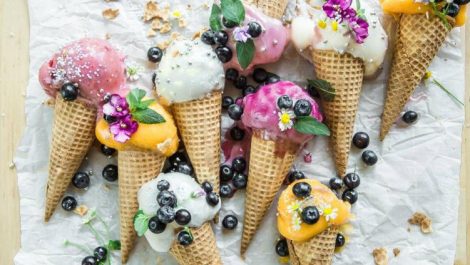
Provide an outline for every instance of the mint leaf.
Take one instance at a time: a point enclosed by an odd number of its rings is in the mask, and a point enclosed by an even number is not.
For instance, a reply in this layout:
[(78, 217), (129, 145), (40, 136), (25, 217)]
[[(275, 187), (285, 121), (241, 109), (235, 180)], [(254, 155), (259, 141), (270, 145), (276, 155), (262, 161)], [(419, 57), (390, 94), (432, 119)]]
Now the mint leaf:
[(315, 80), (307, 80), (309, 85), (314, 87), (319, 93), (324, 100), (329, 101), (333, 101), (336, 95), (335, 90), (328, 81), (326, 81), (321, 79), (317, 79)]
[(148, 108), (146, 109), (137, 110), (133, 112), (132, 113), (132, 117), (136, 120), (141, 123), (148, 124), (152, 124), (161, 123), (165, 122), (165, 119), (158, 113), (152, 109)]
[(248, 42), (237, 42), (236, 44), (237, 58), (240, 65), (243, 69), (246, 69), (252, 61), (255, 53), (255, 47), (254, 43), (252, 39), (250, 39), (246, 41)]
[(109, 240), (108, 244), (107, 245), (108, 250), (112, 251), (113, 250), (119, 250), (121, 249), (121, 245), (120, 240)]
[(140, 102), (139, 103), (137, 107), (137, 109), (142, 110), (146, 109), (156, 100), (152, 99), (147, 99), (149, 100), (144, 100)]
[(222, 13), (225, 19), (236, 23), (239, 24), (244, 21), (245, 17), (245, 10), (243, 4), (240, 0), (221, 0), (221, 5)]
[(310, 116), (300, 116), (296, 118), (296, 122), (294, 123), (294, 127), (299, 133), (317, 135), (326, 136), (330, 136), (330, 131), (326, 125), (318, 121), (314, 118)]
[(129, 107), (131, 111), (137, 109), (139, 105), (140, 102), (146, 94), (145, 90), (144, 90), (136, 88), (130, 91), (126, 97), (126, 99), (129, 105)]
[(218, 5), (214, 4), (213, 3), (209, 20), (210, 24), (210, 28), (214, 31), (219, 31), (222, 29), (221, 20), (222, 11), (220, 7)]
[(139, 237), (143, 236), (145, 232), (146, 232), (148, 228), (148, 224), (150, 217), (145, 214), (142, 210), (139, 210), (135, 216), (134, 217), (134, 228), (137, 233)]

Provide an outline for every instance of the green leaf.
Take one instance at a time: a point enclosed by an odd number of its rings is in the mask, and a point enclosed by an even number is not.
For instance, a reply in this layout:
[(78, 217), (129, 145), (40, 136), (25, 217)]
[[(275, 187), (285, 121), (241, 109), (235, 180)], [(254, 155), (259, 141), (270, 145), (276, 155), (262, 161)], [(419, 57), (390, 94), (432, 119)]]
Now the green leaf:
[(222, 28), (221, 19), (222, 11), (220, 7), (218, 5), (214, 4), (213, 3), (209, 20), (210, 24), (210, 28), (214, 31), (220, 31)]
[(137, 233), (139, 237), (143, 236), (145, 232), (146, 232), (148, 228), (148, 224), (150, 217), (145, 214), (142, 210), (139, 210), (135, 216), (134, 217), (134, 228)]
[(156, 100), (152, 99), (147, 99), (149, 100), (144, 100), (140, 102), (139, 103), (137, 107), (137, 109), (142, 110), (146, 109)]
[(144, 90), (136, 88), (130, 91), (126, 97), (126, 99), (129, 105), (129, 107), (131, 111), (136, 109), (137, 108), (138, 108), (140, 102), (146, 94), (145, 90)]
[(107, 243), (108, 249), (108, 250), (112, 251), (113, 250), (119, 250), (121, 249), (121, 245), (120, 240), (109, 240), (108, 245)]
[(244, 21), (245, 17), (245, 10), (243, 4), (240, 0), (221, 0), (221, 7), (224, 18), (235, 23), (240, 24)]
[(294, 123), (294, 127), (299, 133), (317, 135), (326, 136), (330, 136), (330, 131), (326, 125), (318, 121), (314, 118), (310, 116), (300, 116), (296, 118), (296, 122)]
[(325, 101), (333, 101), (335, 97), (335, 90), (328, 81), (320, 79), (315, 79), (317, 80), (307, 80), (309, 85), (314, 87)]
[(236, 44), (236, 48), (238, 61), (240, 65), (243, 69), (246, 69), (252, 61), (255, 53), (255, 47), (254, 43), (252, 39), (250, 39), (246, 41), (248, 42), (237, 42)]
[(152, 109), (148, 108), (147, 109), (139, 110), (132, 112), (132, 117), (136, 120), (141, 123), (148, 124), (152, 124), (161, 123), (165, 122), (165, 119), (158, 113)]

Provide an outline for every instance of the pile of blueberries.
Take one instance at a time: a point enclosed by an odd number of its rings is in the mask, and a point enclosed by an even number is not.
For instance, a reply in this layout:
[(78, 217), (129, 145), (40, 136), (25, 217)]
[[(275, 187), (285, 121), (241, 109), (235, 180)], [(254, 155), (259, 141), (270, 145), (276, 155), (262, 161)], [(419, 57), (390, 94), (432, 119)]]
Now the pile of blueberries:
[[(370, 140), (370, 139), (367, 133), (363, 132), (357, 132), (353, 137), (352, 141), (354, 146), (358, 148), (359, 149), (364, 149), (368, 147)], [(361, 157), (363, 162), (368, 166), (372, 166), (376, 164), (378, 160), (377, 156), (374, 151), (369, 150), (367, 150), (363, 152)]]
[(173, 172), (177, 172), (192, 176), (194, 176), (194, 170), (191, 164), (188, 159), (186, 154), (183, 149), (176, 152), (176, 153), (169, 157), (168, 162), (169, 160), (169, 165), (165, 167), (166, 168), (162, 171), (165, 173)]
[(94, 251), (93, 256), (88, 256), (83, 259), (81, 264), (84, 265), (92, 265), (105, 264), (103, 263), (107, 260), (108, 250), (104, 247), (100, 246), (94, 249)]

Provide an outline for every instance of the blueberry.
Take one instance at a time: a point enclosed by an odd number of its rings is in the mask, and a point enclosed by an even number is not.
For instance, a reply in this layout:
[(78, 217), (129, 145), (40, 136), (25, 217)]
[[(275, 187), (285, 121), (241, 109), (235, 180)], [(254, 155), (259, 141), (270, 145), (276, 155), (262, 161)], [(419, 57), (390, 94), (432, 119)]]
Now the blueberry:
[(102, 177), (108, 181), (113, 182), (117, 180), (118, 178), (118, 168), (116, 165), (110, 164), (106, 166), (105, 166), (102, 172)]
[(202, 42), (209, 45), (214, 45), (215, 43), (214, 36), (214, 32), (211, 30), (209, 30), (202, 33), (201, 38)]
[(220, 45), (225, 46), (227, 43), (229, 38), (227, 33), (224, 31), (219, 31), (214, 33), (214, 39), (215, 43)]
[(70, 196), (67, 196), (63, 198), (61, 204), (62, 208), (66, 211), (73, 211), (77, 206), (77, 201), (74, 197)]
[(163, 207), (163, 206), (176, 207), (177, 203), (177, 199), (174, 193), (170, 191), (166, 190), (162, 190), (164, 191), (159, 192), (157, 196), (157, 201), (160, 206)]
[(240, 141), (244, 139), (245, 134), (244, 130), (236, 126), (230, 130), (230, 135), (232, 139), (232, 140), (236, 141)]
[(84, 172), (77, 172), (73, 177), (72, 182), (75, 187), (81, 189), (87, 188), (90, 184), (90, 179), (88, 174)]
[(161, 61), (163, 54), (162, 50), (160, 48), (156, 47), (150, 47), (147, 53), (148, 60), (151, 62), (156, 63)]
[(316, 87), (309, 83), (307, 86), (307, 91), (312, 98), (319, 98), (320, 96), (320, 95)]
[(216, 206), (219, 202), (219, 197), (215, 192), (211, 192), (206, 195), (206, 201), (209, 205), (214, 206)]
[(313, 224), (317, 223), (320, 217), (320, 214), (318, 210), (315, 206), (307, 206), (302, 210), (301, 217), (304, 223), (305, 222), (307, 224)]
[(160, 180), (157, 184), (157, 189), (160, 191), (164, 191), (169, 189), (170, 187), (170, 183), (166, 180)]
[(297, 182), (293, 187), (293, 192), (295, 196), (304, 198), (309, 196), (311, 192), (311, 185), (306, 182)]
[(445, 5), (444, 4), (443, 11), (447, 10), (447, 12), (446, 14), (451, 17), (453, 17), (455, 18), (458, 14), (460, 10), (460, 6), (458, 4), (454, 3), (449, 3)]
[(226, 216), (225, 216), (222, 222), (222, 224), (225, 229), (232, 230), (236, 228), (238, 224), (238, 220), (236, 216), (232, 215), (228, 215)]
[(101, 151), (104, 155), (108, 156), (112, 156), (116, 151), (116, 149), (106, 146), (107, 145), (102, 144), (101, 147)]
[(402, 117), (403, 122), (405, 122), (407, 124), (412, 124), (416, 122), (418, 118), (418, 114), (414, 111), (408, 111), (404, 113)]
[(224, 183), (220, 185), (219, 193), (222, 198), (229, 198), (233, 196), (233, 189), (230, 184), (226, 183)]
[(60, 90), (60, 93), (62, 97), (65, 101), (72, 101), (76, 99), (78, 97), (79, 91), (78, 85), (76, 84), (70, 83), (68, 82), (63, 84)]
[(235, 188), (240, 189), (242, 189), (246, 187), (247, 185), (247, 176), (245, 174), (241, 173), (235, 173), (235, 174), (232, 179), (232, 182)]
[(188, 162), (180, 162), (176, 167), (176, 172), (183, 173), (181, 174), (191, 175), (193, 174), (193, 170), (192, 166), (190, 166)]
[(107, 257), (108, 250), (104, 247), (100, 246), (94, 249), (94, 256), (98, 262), (102, 262), (106, 261)]
[(149, 230), (153, 233), (155, 234), (159, 234), (163, 232), (166, 228), (166, 224), (160, 221), (157, 216), (153, 216), (153, 217), (149, 219), (148, 226)]
[(266, 81), (267, 85), (268, 84), (276, 83), (280, 81), (280, 77), (277, 75), (272, 73), (268, 73), (268, 77)]
[(84, 265), (97, 265), (98, 263), (98, 262), (95, 257), (91, 256), (88, 256), (83, 259), (81, 264)]
[(465, 5), (469, 3), (470, 1), (470, 0), (454, 0), (453, 3), (460, 5)]
[(363, 162), (367, 165), (370, 166), (372, 166), (376, 164), (378, 160), (378, 158), (374, 151), (368, 150), (367, 150), (363, 152), (361, 157)]
[(228, 110), (228, 114), (230, 118), (237, 121), (240, 120), (243, 113), (243, 108), (237, 104), (233, 104), (229, 106)]
[(236, 157), (232, 162), (232, 166), (233, 170), (237, 172), (242, 173), (245, 171), (246, 167), (247, 164), (245, 159), (242, 157)]
[(309, 116), (312, 110), (312, 106), (310, 102), (309, 101), (304, 99), (299, 99), (301, 100), (297, 100), (294, 106), (294, 112), (296, 116)]
[(353, 140), (352, 141), (354, 145), (355, 146), (360, 149), (364, 149), (368, 147), (370, 140), (368, 134), (364, 132), (358, 132), (353, 136)]
[(177, 236), (178, 243), (183, 246), (187, 246), (191, 244), (193, 242), (193, 238), (189, 232), (182, 230), (184, 231), (180, 231)]
[(338, 190), (342, 188), (343, 186), (343, 180), (341, 178), (337, 177), (334, 177), (329, 180), (329, 187), (333, 190)]
[(230, 68), (226, 70), (225, 74), (225, 78), (228, 80), (232, 81), (236, 81), (239, 76), (239, 72), (235, 69), (234, 68)]
[(227, 109), (230, 105), (234, 104), (234, 99), (232, 97), (228, 96), (223, 96), (222, 101), (222, 107), (223, 109)]
[(103, 117), (104, 120), (108, 123), (115, 123), (113, 122), (117, 121), (117, 117), (116, 117), (109, 115), (104, 114)]
[(260, 83), (260, 84), (265, 82), (268, 78), (268, 73), (265, 69), (261, 68), (255, 68), (253, 72), (253, 78), (255, 82)]
[(358, 197), (358, 193), (354, 190), (353, 189), (349, 189), (345, 191), (344, 192), (342, 195), (342, 199), (343, 201), (347, 201), (351, 204), (353, 204), (357, 201)]
[(358, 187), (360, 184), (360, 178), (358, 174), (354, 173), (349, 173), (344, 177), (343, 182), (346, 187), (350, 189), (354, 189)]
[(291, 98), (287, 95), (282, 95), (284, 96), (279, 97), (277, 101), (277, 106), (281, 109), (288, 109), (292, 107), (293, 106), (293, 102)]
[(232, 179), (234, 175), (234, 173), (231, 167), (227, 165), (222, 165), (220, 168), (220, 177), (222, 181), (228, 181)]
[(288, 175), (288, 182), (291, 183), (297, 180), (304, 179), (305, 179), (305, 177), (304, 173), (298, 170), (292, 170), (294, 171), (290, 171)]
[(244, 96), (255, 93), (256, 92), (256, 88), (250, 85), (247, 86), (243, 89), (242, 94)]
[(157, 211), (157, 219), (161, 222), (165, 224), (167, 224), (173, 222), (175, 219), (175, 211), (172, 207), (168, 206), (162, 206), (164, 207), (160, 207)]
[(224, 16), (222, 19), (222, 25), (223, 23), (224, 27), (229, 28), (233, 28), (239, 24), (237, 23), (227, 19)]
[(213, 187), (211, 183), (207, 181), (204, 181), (201, 185), (202, 189), (207, 193), (209, 193), (213, 191)]
[(276, 244), (275, 249), (277, 254), (282, 257), (286, 257), (289, 256), (289, 252), (287, 242), (285, 239), (280, 239)]
[(217, 56), (222, 63), (226, 63), (230, 61), (232, 59), (233, 55), (233, 54), (230, 48), (226, 46), (220, 46), (215, 49), (215, 52)]
[(340, 247), (344, 246), (345, 242), (345, 237), (340, 233), (338, 233), (336, 238), (335, 247)]
[(262, 28), (260, 24), (256, 22), (253, 21), (248, 23), (248, 33), (252, 38), (256, 38), (260, 36), (262, 32)]
[(190, 212), (185, 209), (181, 209), (177, 211), (175, 215), (175, 220), (177, 224), (183, 226), (189, 224), (191, 220), (191, 216)]
[(244, 76), (239, 76), (236, 80), (234, 84), (237, 89), (241, 89), (242, 90), (246, 88), (247, 86), (247, 78)]
[(187, 159), (185, 153), (183, 151), (179, 151), (169, 157), (169, 161), (172, 166), (176, 166), (182, 162), (187, 162)]

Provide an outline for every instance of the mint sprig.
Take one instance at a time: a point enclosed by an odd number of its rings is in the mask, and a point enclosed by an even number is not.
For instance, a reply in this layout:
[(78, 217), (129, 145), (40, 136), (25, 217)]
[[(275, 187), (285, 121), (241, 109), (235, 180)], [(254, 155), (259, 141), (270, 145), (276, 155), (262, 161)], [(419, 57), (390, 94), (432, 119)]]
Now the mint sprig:
[(296, 129), (299, 133), (316, 135), (323, 136), (330, 136), (330, 131), (328, 127), (324, 124), (318, 121), (314, 118), (310, 116), (300, 116), (296, 118), (296, 122), (294, 124), (294, 129)]
[(148, 216), (141, 210), (139, 210), (134, 217), (134, 229), (139, 237), (143, 236), (148, 229), (148, 225), (150, 218), (150, 216)]
[(243, 4), (240, 0), (221, 0), (221, 8), (224, 18), (235, 23), (240, 24), (244, 21), (245, 17), (245, 10)]
[(448, 30), (452, 29), (452, 27), (447, 18), (447, 9), (443, 12), (439, 10), (438, 6), (435, 1), (436, 0), (430, 0), (430, 3), (433, 11), (436, 16), (443, 22), (445, 26)]
[(120, 240), (109, 240), (107, 246), (108, 250), (112, 251), (113, 250), (120, 250), (121, 248), (121, 244)]
[(222, 12), (221, 8), (218, 5), (214, 4), (213, 3), (209, 20), (210, 24), (210, 28), (214, 31), (220, 31), (222, 28), (221, 20)]
[(237, 42), (236, 44), (237, 58), (241, 67), (244, 69), (246, 69), (252, 61), (254, 57), (255, 53), (255, 46), (253, 40), (254, 39), (249, 39), (245, 42)]
[(137, 121), (144, 124), (153, 124), (162, 123), (166, 121), (159, 113), (154, 110), (148, 107), (156, 100), (152, 99), (144, 99), (146, 94), (145, 90), (140, 89), (136, 88), (131, 90), (126, 97), (126, 99), (129, 105), (129, 109), (133, 118)]
[(336, 95), (336, 91), (335, 90), (328, 81), (320, 79), (316, 79), (312, 80), (307, 80), (307, 81), (309, 85), (314, 87), (325, 101), (333, 101)]

